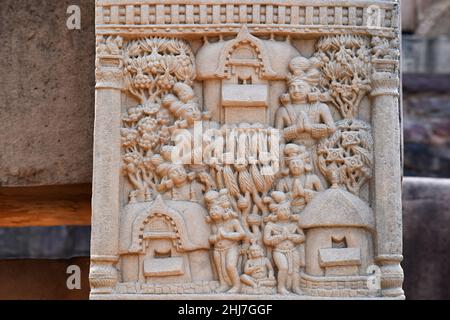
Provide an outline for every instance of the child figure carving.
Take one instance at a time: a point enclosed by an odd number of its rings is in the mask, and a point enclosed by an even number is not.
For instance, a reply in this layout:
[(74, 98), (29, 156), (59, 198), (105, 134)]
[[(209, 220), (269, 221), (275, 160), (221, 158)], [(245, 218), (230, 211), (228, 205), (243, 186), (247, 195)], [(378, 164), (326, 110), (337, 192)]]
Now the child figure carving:
[(275, 286), (276, 282), (274, 275), (274, 270), (272, 264), (269, 259), (265, 257), (263, 249), (256, 241), (252, 241), (252, 243), (248, 250), (248, 259), (245, 264), (244, 269), (244, 273), (241, 277), (241, 282), (250, 286), (255, 289), (262, 287), (270, 287)]

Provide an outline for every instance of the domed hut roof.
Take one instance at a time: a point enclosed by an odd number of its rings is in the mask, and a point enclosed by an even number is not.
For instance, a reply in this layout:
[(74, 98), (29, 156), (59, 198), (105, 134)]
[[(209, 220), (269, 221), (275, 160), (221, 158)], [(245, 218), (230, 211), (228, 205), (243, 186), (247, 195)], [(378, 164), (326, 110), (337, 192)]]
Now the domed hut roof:
[(179, 251), (183, 252), (203, 249), (209, 249), (210, 245), (208, 240), (210, 233), (210, 228), (206, 221), (207, 211), (200, 204), (192, 202), (186, 201), (163, 200), (159, 195), (156, 200), (150, 203), (147, 202), (128, 205), (124, 216), (121, 220), (122, 226), (121, 230), (127, 230), (125, 235), (122, 231), (121, 247), (123, 252), (139, 252), (143, 250), (142, 241), (144, 234), (144, 226), (151, 221), (152, 217), (165, 219), (170, 227), (172, 233), (176, 235), (175, 243)]
[(199, 50), (196, 55), (196, 62), (197, 74), (196, 79), (201, 80), (217, 78), (215, 74), (218, 64), (218, 60), (226, 41), (219, 41), (214, 43), (206, 42)]
[(376, 227), (372, 211), (368, 204), (356, 196), (340, 187), (332, 187), (323, 192), (317, 194), (300, 215), (300, 227), (306, 229), (320, 227), (360, 227), (372, 230)]
[(262, 40), (250, 34), (245, 24), (235, 39), (225, 41), (221, 40), (214, 43), (206, 42), (196, 54), (197, 80), (225, 78), (227, 65), (234, 50), (238, 50), (240, 45), (248, 45), (254, 50), (262, 70), (262, 78), (270, 80), (280, 80), (285, 79), (288, 69), (289, 61), (294, 57), (300, 54), (288, 41)]

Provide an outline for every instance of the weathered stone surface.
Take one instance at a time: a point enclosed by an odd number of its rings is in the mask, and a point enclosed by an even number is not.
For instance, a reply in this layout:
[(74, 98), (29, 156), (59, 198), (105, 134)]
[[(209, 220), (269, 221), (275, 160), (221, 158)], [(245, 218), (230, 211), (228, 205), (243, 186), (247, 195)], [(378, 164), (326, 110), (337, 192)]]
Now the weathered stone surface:
[(0, 185), (8, 186), (23, 185), (36, 185), (90, 182), (92, 170), (92, 146), (94, 82), (94, 1), (84, 0), (75, 2), (81, 7), (82, 19), (81, 30), (69, 30), (66, 26), (67, 8), (74, 1), (38, 1), (28, 0), (20, 1), (6, 0), (1, 2), (0, 17), (0, 50), (2, 75), (0, 79), (0, 153)]
[[(435, 94), (438, 96), (442, 94), (449, 93), (449, 88), (448, 84), (450, 80), (450, 74), (416, 73), (409, 74), (405, 73), (402, 78), (403, 90), (403, 94), (406, 99), (411, 95), (420, 94)], [(429, 95), (431, 99), (434, 96)], [(425, 111), (428, 108), (424, 107)]]
[[(0, 119), (4, 125), (0, 129), (1, 162), (0, 171), (0, 184), (9, 186), (22, 185), (40, 185), (90, 182), (92, 174), (92, 146), (94, 89), (92, 90), (95, 48), (93, 42), (94, 1), (86, 0), (77, 2), (81, 9), (82, 17), (81, 30), (70, 31), (65, 27), (67, 6), (74, 3), (67, 1), (9, 1), (2, 1), (0, 37), (3, 45), (0, 49), (2, 56), (6, 55), (12, 57), (1, 61), (5, 76), (0, 79), (0, 104), (1, 108)], [(423, 110), (431, 110), (427, 106), (435, 101), (432, 97), (435, 91), (448, 91), (448, 78), (435, 76), (431, 78), (429, 73), (434, 70), (442, 72), (449, 64), (441, 64), (438, 69), (427, 65), (438, 61), (438, 53), (444, 61), (447, 57), (444, 50), (436, 51), (437, 40), (413, 37), (411, 41), (404, 35), (404, 67), (406, 71), (425, 72), (428, 76), (403, 77), (405, 89), (403, 93), (405, 117), (408, 117), (408, 98), (415, 93), (410, 90), (413, 86), (415, 91), (431, 91), (427, 98), (421, 100)], [(435, 157), (442, 159), (434, 150), (429, 151), (427, 145), (418, 145), (413, 141), (409, 147), (408, 132), (405, 138), (405, 162), (416, 166), (414, 159), (423, 151), (431, 155), (426, 157), (426, 162)], [(429, 3), (425, 1), (405, 1), (401, 9), (413, 11), (422, 20)], [(428, 164), (417, 168), (407, 167), (407, 174), (430, 176), (435, 175), (448, 175), (443, 171), (428, 170)], [(417, 51), (407, 43), (430, 42)], [(18, 95), (18, 87), (31, 89), (25, 94)], [(22, 27), (16, 23), (20, 20)], [(428, 61), (426, 65), (420, 61)], [(408, 21), (407, 17), (401, 20)]]
[(403, 112), (404, 144), (404, 171), (407, 176), (450, 177), (450, 88), (448, 86), (441, 86), (440, 83), (448, 84), (449, 76), (439, 76), (435, 77), (431, 76), (407, 75), (404, 78)]
[[(450, 250), (450, 242), (448, 241), (450, 212), (448, 195), (450, 194), (450, 179), (405, 178), (403, 184), (404, 255), (405, 277), (405, 291), (407, 299), (450, 299), (450, 291), (447, 284), (449, 274), (447, 257)], [(76, 298), (87, 299), (89, 294), (88, 286), (89, 258), (80, 258), (65, 262), (50, 260), (46, 260), (38, 262), (34, 260), (13, 260), (0, 263), (0, 281), (3, 285), (0, 289), (0, 299), (28, 298), (33, 299), (57, 299)], [(3, 242), (2, 247), (9, 247), (8, 258), (13, 259), (21, 258), (26, 259), (32, 257), (39, 259), (48, 258), (50, 251), (53, 258), (64, 259), (75, 256), (88, 256), (89, 252), (88, 248), (90, 233), (88, 227), (86, 232), (58, 232), (58, 237), (47, 229), (43, 229), (49, 239), (48, 246), (32, 246), (33, 251), (27, 246), (16, 246), (17, 242), (33, 243), (35, 241), (41, 242), (42, 236), (37, 232), (24, 231), (19, 228), (9, 230), (8, 238), (0, 237)], [(66, 267), (73, 264), (79, 265), (82, 270), (82, 291), (75, 290), (69, 292), (63, 285), (65, 279), (55, 279), (55, 274), (65, 274)], [(74, 246), (64, 245), (64, 252), (59, 251), (53, 247), (61, 247), (60, 243), (79, 243), (76, 247), (81, 248), (80, 242), (84, 247), (84, 251), (76, 250)], [(35, 277), (36, 272), (41, 275), (48, 272), (49, 276)], [(57, 264), (59, 269), (55, 271), (53, 264)], [(133, 289), (123, 288), (124, 292), (128, 292)], [(59, 286), (60, 290), (55, 290), (54, 284)], [(17, 285), (19, 280), (25, 285)], [(59, 255), (53, 255), (57, 250)]]
[(447, 35), (450, 33), (449, 14), (450, 3), (446, 0), (402, 0), (401, 12), (402, 16), (402, 30), (405, 32), (425, 36), (434, 37), (442, 35)]
[(450, 243), (449, 239), (450, 229), (450, 179), (414, 178), (406, 178), (404, 182), (403, 197), (404, 237), (404, 245), (405, 291), (407, 296), (412, 299), (450, 299), (450, 288), (447, 283), (450, 276), (449, 262)]
[(310, 297), (362, 297), (403, 299), (401, 204), (399, 34), (399, 3), (382, 1), (362, 2), (306, 2), (288, 1), (281, 4), (266, 0), (256, 3), (246, 0), (227, 2), (219, 1), (161, 2), (156, 0), (128, 1), (96, 1), (96, 112), (94, 136), (93, 211), (90, 279), (92, 299), (124, 298), (127, 293), (143, 299), (162, 299), (176, 293), (186, 297), (194, 293), (212, 299), (264, 298), (295, 299)]
[[(73, 259), (63, 260), (58, 260), (38, 259), (34, 260), (28, 259), (0, 260), (0, 280), (2, 284), (0, 287), (0, 300), (73, 300), (88, 299), (89, 293), (89, 286), (88, 277), (90, 260), (86, 257), (78, 257)], [(78, 266), (80, 269), (80, 289), (69, 290), (67, 286), (67, 270), (69, 266)]]
[(417, 24), (418, 17), (417, 14), (417, 0), (403, 0), (402, 7), (401, 5), (402, 26), (402, 30), (408, 32), (414, 32), (416, 28)]
[(447, 36), (434, 37), (411, 35), (402, 35), (403, 58), (402, 65), (403, 69), (402, 72), (408, 74), (412, 73), (415, 74), (450, 74), (450, 66), (447, 61), (447, 53), (450, 47), (450, 39), (447, 33)]
[(419, 14), (419, 21), (415, 33), (419, 35), (424, 35), (432, 37), (436, 37), (442, 35), (448, 35), (450, 32), (450, 3), (446, 0), (423, 0), (418, 3), (421, 5), (418, 9), (420, 10), (421, 14)]
[(2, 249), (0, 252), (0, 259), (67, 259), (72, 257), (85, 256), (89, 255), (90, 237), (90, 227), (80, 226), (55, 226), (53, 227), (34, 227), (12, 228), (0, 228), (0, 246)]
[[(25, 63), (32, 66), (32, 61), (25, 58), (24, 49), (16, 44), (9, 35), (14, 34), (16, 35), (21, 34), (19, 38), (27, 39), (27, 35), (23, 36), (21, 33), (27, 34), (30, 28), (17, 28), (16, 24), (9, 22), (12, 20), (17, 20), (17, 13), (20, 12), (17, 8), (21, 8), (22, 12), (29, 8), (32, 8), (33, 17), (28, 14), (23, 15), (28, 18), (28, 27), (32, 23), (37, 26), (34, 30), (45, 27), (46, 23), (51, 22), (51, 26), (64, 26), (59, 30), (63, 31), (64, 37), (60, 36), (60, 32), (51, 32), (58, 28), (53, 28), (47, 32), (44, 43), (48, 43), (52, 37), (56, 37), (59, 41), (50, 48), (57, 48), (57, 45), (63, 45), (71, 47), (63, 50), (66, 53), (58, 55), (58, 59), (62, 56), (67, 56), (76, 57), (70, 51), (80, 47), (79, 43), (83, 40), (93, 36), (91, 31), (86, 33), (87, 29), (92, 30), (92, 23), (86, 24), (84, 22), (93, 20), (94, 11), (90, 9), (87, 10), (83, 9), (87, 6), (92, 6), (89, 1), (81, 2), (83, 22), (81, 31), (74, 31), (70, 32), (65, 29), (65, 10), (68, 4), (64, 1), (60, 1), (53, 3), (42, 2), (38, 4), (30, 1), (21, 1), (20, 3), (9, 1), (3, 1), (2, 3), (8, 10), (2, 10), (2, 28), (0, 28), (0, 36), (6, 45), (1, 50), (9, 50), (13, 53), (12, 57), (16, 59), (21, 59), (18, 63), (17, 61), (11, 66), (10, 64), (3, 66), (4, 70), (13, 70), (5, 73), (12, 74), (16, 77), (21, 77), (21, 81), (12, 80), (7, 83), (3, 80), (0, 91), (3, 99), (4, 92), (9, 94), (7, 97), (10, 105), (15, 106), (15, 109), (6, 105), (2, 105), (2, 110), (9, 110), (6, 114), (2, 112), (1, 122), (8, 124), (12, 118), (17, 128), (26, 128), (27, 136), (23, 138), (9, 126), (4, 126), (5, 130), (1, 131), (2, 137), (6, 135), (8, 139), (1, 139), (1, 141), (13, 141), (16, 143), (10, 145), (15, 146), (14, 152), (10, 151), (12, 147), (5, 149), (2, 144), (2, 150), (8, 150), (8, 162), (2, 160), (2, 169), (4, 169), (3, 164), (8, 163), (8, 167), (13, 163), (15, 167), (9, 167), (0, 175), (3, 183), (9, 185), (60, 183), (73, 182), (78, 182), (78, 180), (69, 180), (81, 178), (83, 183), (89, 174), (85, 174), (90, 170), (89, 166), (91, 154), (91, 135), (84, 135), (83, 139), (81, 137), (86, 131), (91, 132), (90, 126), (92, 126), (92, 111), (84, 112), (80, 112), (76, 114), (72, 113), (73, 108), (72, 104), (76, 104), (79, 99), (87, 99), (85, 96), (87, 91), (83, 90), (76, 91), (77, 97), (68, 101), (59, 104), (60, 108), (67, 108), (68, 112), (59, 112), (58, 109), (48, 107), (53, 106), (52, 101), (46, 99), (44, 103), (31, 104), (29, 101), (25, 101), (28, 108), (27, 110), (38, 110), (32, 108), (45, 108), (42, 106), (47, 106), (44, 112), (47, 118), (52, 116), (52, 123), (57, 124), (60, 118), (69, 119), (65, 123), (73, 123), (76, 128), (83, 128), (81, 134), (71, 134), (75, 132), (71, 128), (70, 134), (65, 135), (59, 144), (52, 145), (56, 148), (71, 146), (73, 150), (80, 150), (76, 156), (79, 157), (83, 154), (88, 161), (77, 159), (76, 167), (74, 164), (75, 160), (74, 156), (67, 157), (63, 157), (63, 160), (57, 162), (58, 166), (54, 167), (55, 161), (51, 170), (43, 171), (40, 175), (32, 176), (33, 172), (37, 170), (41, 171), (39, 168), (43, 166), (44, 162), (48, 160), (50, 155), (55, 155), (55, 153), (48, 149), (38, 149), (44, 151), (39, 157), (35, 149), (23, 149), (24, 152), (18, 152), (21, 150), (20, 146), (24, 146), (28, 141), (53, 142), (58, 140), (52, 140), (55, 132), (49, 129), (42, 132), (42, 130), (34, 130), (33, 127), (36, 123), (36, 119), (43, 117), (39, 111), (32, 111), (33, 119), (32, 123), (29, 117), (21, 117), (18, 115), (11, 117), (8, 114), (10, 111), (13, 115), (16, 109), (23, 111), (21, 103), (17, 103), (14, 101), (24, 102), (25, 98), (16, 94), (13, 98), (9, 93), (11, 84), (19, 84), (25, 87), (29, 87), (30, 83), (22, 83), (30, 79), (35, 79), (40, 80), (42, 75), (36, 76), (35, 73), (40, 73), (42, 65), (42, 57), (40, 60), (39, 68), (29, 68), (25, 76), (16, 70), (20, 69), (21, 63)], [(76, 79), (71, 77), (71, 82), (72, 86), (64, 86), (64, 92), (68, 91), (75, 95), (73, 87), (79, 88), (79, 86), (73, 86), (76, 80), (81, 80), (91, 77), (93, 65), (93, 59), (83, 59), (83, 63), (79, 63), (76, 68), (72, 68), (69, 76), (73, 76), (77, 71), (86, 75), (81, 75)], [(40, 58), (43, 54), (43, 47), (36, 44), (42, 42), (41, 39), (35, 42), (36, 36), (32, 36), (28, 43), (35, 44), (34, 46), (29, 46), (26, 51), (30, 52), (38, 51)], [(86, 50), (77, 50), (77, 55), (82, 54), (86, 55), (94, 50), (92, 44), (86, 41)], [(47, 91), (47, 99), (54, 98), (56, 90), (62, 90), (61, 86), (54, 86), (53, 91)], [(417, 157), (408, 152), (408, 144), (406, 147), (406, 162), (412, 169), (413, 161), (408, 162), (408, 158)], [(92, 101), (88, 101), (82, 105), (83, 110), (92, 110)], [(418, 140), (424, 141), (429, 138), (429, 127), (424, 130), (428, 133), (419, 136)], [(22, 163), (26, 164), (26, 170), (22, 170), (22, 174), (17, 169), (17, 163)], [(65, 129), (70, 127), (59, 125), (58, 135), (62, 136)], [(420, 174), (427, 174), (426, 171), (427, 164), (420, 167)], [(446, 81), (439, 81), (437, 86), (432, 85), (435, 89), (446, 84)], [(424, 100), (419, 99), (424, 106), (428, 105), (429, 95)], [(32, 95), (38, 102), (43, 95)], [(429, 159), (435, 155), (425, 158), (424, 163), (429, 163)], [(61, 70), (63, 67), (55, 63), (57, 70)], [(411, 134), (414, 136), (413, 141), (417, 140), (414, 130)], [(47, 16), (47, 10), (56, 14)], [(19, 174), (27, 177), (21, 178), (13, 176)], [(439, 150), (437, 147), (432, 149), (431, 153)], [(438, 133), (438, 140), (441, 140), (442, 134)], [(90, 92), (91, 99), (93, 99), (93, 89)], [(56, 24), (53, 17), (57, 17), (58, 22)], [(35, 162), (29, 164), (30, 159), (34, 159)], [(29, 167), (36, 168), (27, 172)], [(52, 51), (47, 46), (45, 51)], [(410, 94), (407, 92), (403, 97), (407, 97)], [(70, 177), (66, 179), (65, 174), (69, 174)], [(42, 144), (50, 149), (50, 145)], [(423, 150), (423, 146), (419, 146), (419, 150)], [(48, 58), (54, 55), (44, 55)], [(39, 163), (40, 166), (35, 166), (34, 163)], [(434, 169), (432, 174), (438, 174)], [(441, 148), (445, 145), (438, 144)], [(67, 75), (65, 70), (61, 72)], [(2, 103), (7, 100), (1, 99)], [(446, 167), (441, 164), (440, 168)], [(444, 104), (447, 102), (439, 100)], [(55, 6), (61, 7), (58, 10)], [(13, 6), (17, 10), (12, 10)], [(430, 84), (429, 80), (425, 84)], [(70, 116), (74, 119), (66, 118)], [(419, 122), (419, 118), (414, 120)], [(428, 137), (423, 140), (423, 136)], [(3, 15), (4, 11), (8, 14)], [(4, 87), (8, 90), (3, 91)], [(54, 6), (55, 10), (51, 11)], [(6, 120), (2, 117), (5, 115)], [(76, 33), (77, 37), (73, 37)], [(84, 126), (88, 129), (84, 130)], [(421, 127), (419, 131), (423, 131)], [(44, 152), (51, 151), (46, 154)], [(32, 177), (26, 176), (30, 174)], [(438, 120), (437, 124), (441, 123)], [(15, 172), (13, 175), (10, 172)], [(18, 92), (14, 90), (11, 92)], [(81, 170), (84, 172), (80, 174)], [(77, 146), (81, 146), (79, 149)], [(87, 126), (88, 123), (91, 125)]]

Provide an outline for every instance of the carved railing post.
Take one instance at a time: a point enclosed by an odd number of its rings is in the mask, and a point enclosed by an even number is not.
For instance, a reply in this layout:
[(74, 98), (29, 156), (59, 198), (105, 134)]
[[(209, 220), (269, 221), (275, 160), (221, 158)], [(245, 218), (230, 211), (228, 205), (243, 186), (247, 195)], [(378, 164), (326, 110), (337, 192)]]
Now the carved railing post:
[(121, 37), (104, 39), (101, 35), (97, 39), (95, 107), (94, 150), (94, 162), (93, 197), (92, 206), (93, 214), (91, 250), (91, 269), (89, 278), (93, 293), (109, 293), (113, 291), (118, 279), (118, 274), (115, 266), (118, 260), (118, 246), (120, 203), (119, 199), (120, 189), (119, 183), (120, 177), (120, 135), (121, 113), (121, 92), (123, 85), (123, 59), (121, 49)]
[(400, 265), (402, 258), (402, 220), (401, 187), (402, 172), (401, 161), (401, 135), (399, 97), (399, 89), (398, 61), (391, 59), (373, 59), (374, 71), (372, 77), (372, 125), (374, 141), (374, 198), (377, 235), (377, 254), (376, 259), (381, 267), (381, 283), (382, 295), (388, 297), (405, 297), (402, 289), (403, 277), (403, 271)]

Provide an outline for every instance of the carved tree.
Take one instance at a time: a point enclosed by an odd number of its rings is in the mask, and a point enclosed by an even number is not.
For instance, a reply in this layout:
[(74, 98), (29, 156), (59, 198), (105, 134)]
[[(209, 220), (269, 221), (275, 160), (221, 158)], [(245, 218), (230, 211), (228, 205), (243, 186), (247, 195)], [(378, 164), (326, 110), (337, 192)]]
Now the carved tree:
[(345, 186), (349, 191), (358, 196), (360, 188), (372, 177), (373, 151), (373, 144), (370, 127), (368, 124), (362, 121), (353, 119), (345, 119), (336, 122), (337, 130), (334, 134), (320, 143), (317, 148), (318, 160), (318, 166), (320, 170), (330, 183), (337, 183)]
[(143, 105), (159, 103), (164, 95), (170, 92), (176, 82), (183, 82), (191, 86), (195, 77), (195, 56), (187, 43), (181, 40), (168, 38), (153, 37), (130, 42), (125, 46), (124, 55), (126, 78), (129, 92), (137, 97)]
[(367, 39), (359, 36), (348, 35), (322, 37), (316, 44), (316, 56), (320, 61), (322, 74), (321, 81), (321, 85), (324, 89), (329, 91), (332, 105), (335, 106), (343, 118), (347, 119), (352, 118), (357, 116), (360, 102), (370, 89), (370, 53), (369, 44)]
[(130, 201), (136, 201), (136, 198), (144, 195), (147, 200), (151, 198), (153, 193), (157, 192), (158, 186), (164, 178), (157, 172), (164, 171), (162, 167), (167, 166), (167, 160), (160, 155), (164, 146), (170, 146), (171, 133), (176, 127), (185, 105), (189, 105), (193, 110), (199, 107), (191, 100), (181, 102), (177, 96), (171, 95), (173, 102), (177, 104), (178, 109), (170, 109), (162, 106), (163, 99), (174, 91), (174, 87), (179, 83), (186, 85), (179, 90), (191, 91), (193, 96), (192, 86), (195, 75), (195, 58), (188, 44), (181, 40), (177, 39), (155, 37), (131, 41), (124, 45), (124, 60), (125, 76), (128, 92), (139, 99), (140, 105), (129, 107), (126, 114), (122, 119), (123, 125), (121, 130), (123, 157), (123, 173), (128, 179), (134, 189), (130, 194)]

